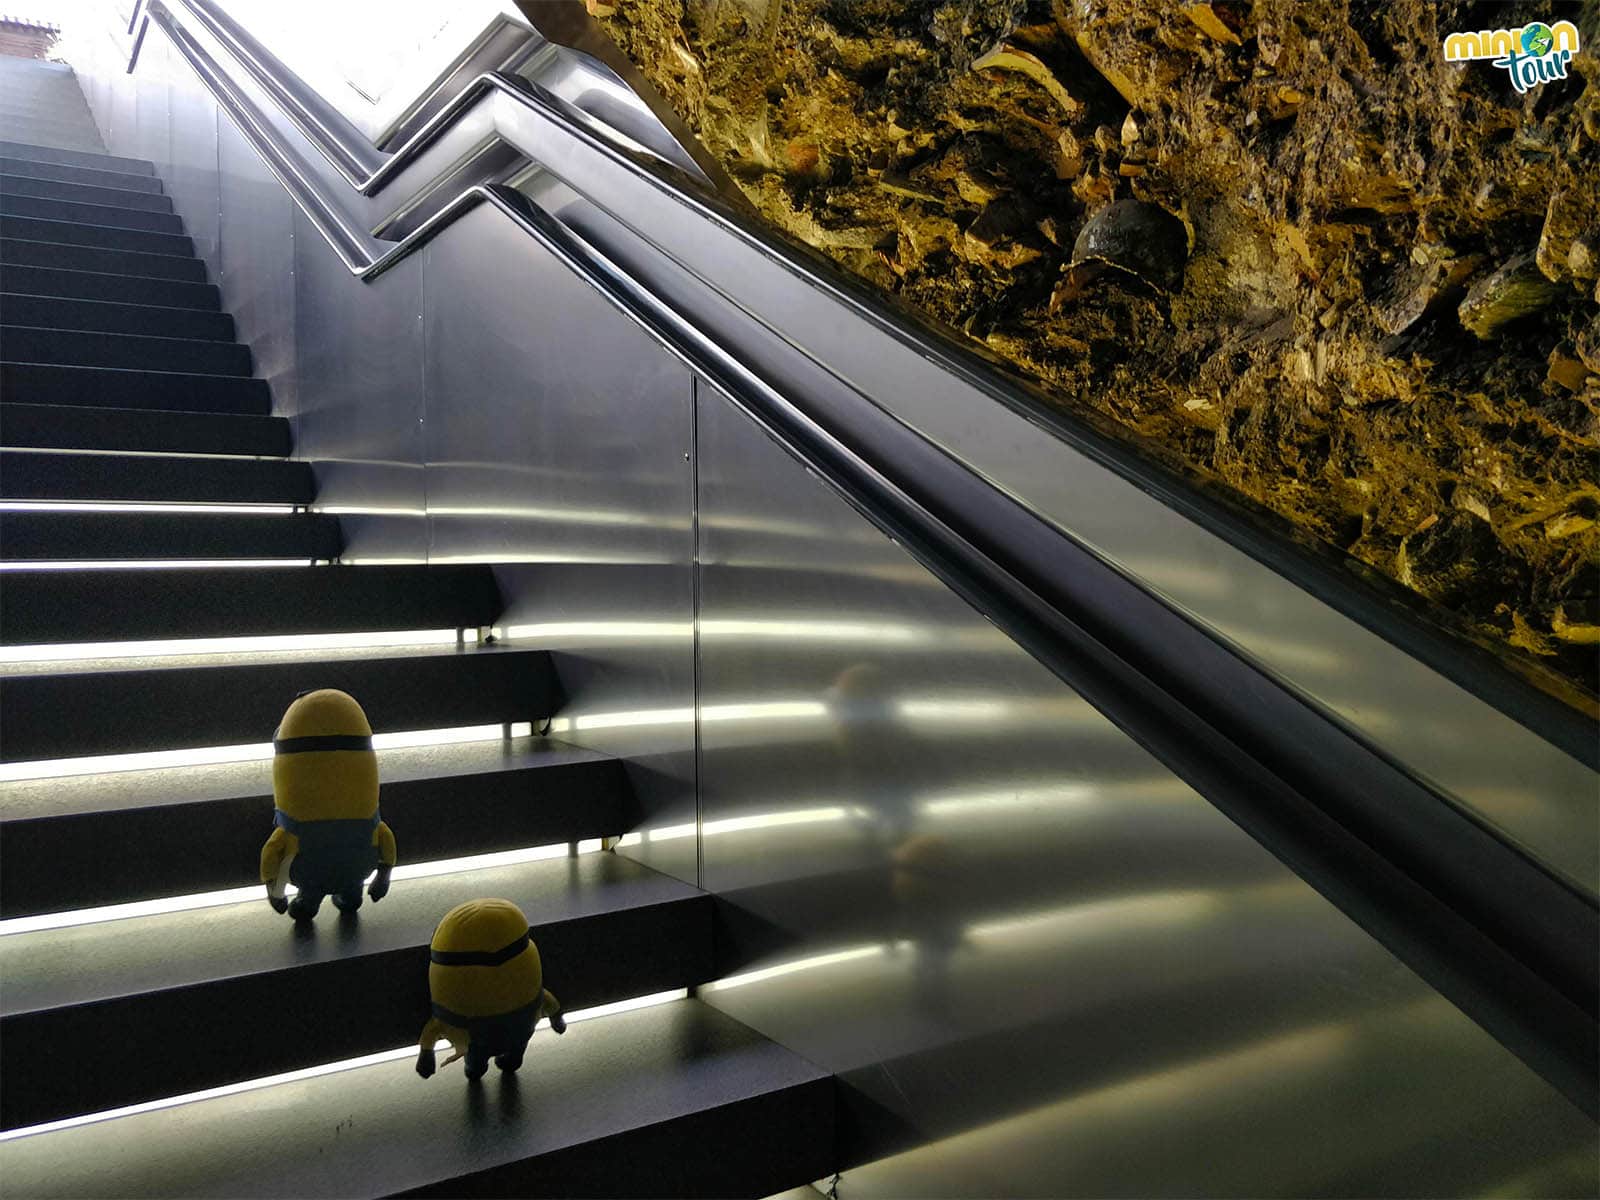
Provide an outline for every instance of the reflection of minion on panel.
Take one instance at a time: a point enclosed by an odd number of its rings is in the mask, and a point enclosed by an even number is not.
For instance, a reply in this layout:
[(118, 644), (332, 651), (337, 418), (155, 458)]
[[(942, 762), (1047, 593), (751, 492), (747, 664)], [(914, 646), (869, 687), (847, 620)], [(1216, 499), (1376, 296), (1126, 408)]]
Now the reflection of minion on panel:
[[(312, 920), (327, 894), (341, 912), (354, 912), (362, 904), (362, 885), (369, 872), (377, 871), (368, 893), (375, 902), (386, 896), (396, 856), (395, 836), (379, 815), (379, 782), (371, 728), (360, 705), (343, 691), (325, 689), (303, 693), (289, 706), (274, 737), (274, 828), (261, 853), (260, 874), (273, 908), (300, 920)], [(286, 888), (291, 881), (299, 892), (293, 901), (286, 900)]]
[(431, 941), (429, 976), (433, 1015), (422, 1032), (416, 1070), (425, 1078), (435, 1073), (435, 1043), (448, 1038), (455, 1050), (445, 1064), (465, 1056), (465, 1074), (470, 1081), (485, 1075), (490, 1059), (503, 1071), (517, 1071), (537, 1021), (547, 1015), (556, 1034), (564, 1033), (566, 1025), (558, 999), (543, 987), (542, 964), (525, 916), (512, 902), (499, 899), (479, 899), (455, 907), (442, 919)]

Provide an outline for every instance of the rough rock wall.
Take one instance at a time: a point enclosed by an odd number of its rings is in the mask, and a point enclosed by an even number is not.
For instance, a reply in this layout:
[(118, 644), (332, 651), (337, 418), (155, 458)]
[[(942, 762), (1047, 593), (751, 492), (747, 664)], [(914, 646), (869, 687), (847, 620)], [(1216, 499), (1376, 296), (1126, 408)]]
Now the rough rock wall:
[[(617, 42), (697, 132), (768, 220), (1013, 361), (1069, 412), (1109, 417), (1169, 465), (1224, 484), (1453, 612), (1456, 626), (1522, 663), (1539, 662), (1592, 693), (1600, 634), (1600, 124), (1600, 4), (1388, 0), (587, 0)], [(1580, 25), (1584, 45), (1569, 77), (1518, 94), (1501, 68), (1443, 61), (1445, 34), (1566, 18)]]

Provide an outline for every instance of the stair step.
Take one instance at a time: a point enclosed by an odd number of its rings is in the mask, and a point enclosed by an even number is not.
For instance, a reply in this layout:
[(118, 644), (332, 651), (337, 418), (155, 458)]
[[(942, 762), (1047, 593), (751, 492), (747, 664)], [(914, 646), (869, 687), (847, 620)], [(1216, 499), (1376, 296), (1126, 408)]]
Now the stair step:
[(14, 135), (23, 137), (40, 148), (91, 155), (104, 155), (104, 144), (92, 122), (53, 119), (30, 113), (15, 115), (0, 111), (0, 128)]
[(183, 228), (182, 219), (174, 213), (122, 207), (0, 192), (0, 213), (52, 221), (71, 222), (111, 228), (124, 228), (181, 235)]
[(179, 411), (266, 415), (272, 406), (266, 381), (228, 376), (54, 364), (0, 362), (0, 389), (10, 401), (22, 403), (157, 409)]
[(0, 155), (0, 174), (43, 179), (60, 182), (160, 194), (163, 190), (160, 178), (150, 175), (75, 167), (57, 163), (31, 161)]
[(573, 1024), (560, 1038), (539, 1029), (519, 1073), (471, 1091), (453, 1065), (426, 1081), (415, 1076), (411, 1059), (367, 1067), (12, 1141), (0, 1147), (0, 1166), (15, 1194), (36, 1197), (208, 1197), (267, 1194), (330, 1198), (363, 1195), (502, 1195), (519, 1197), (768, 1195), (834, 1174), (834, 1083), (817, 1067), (698, 1000), (679, 1001)]
[(163, 665), (125, 668), (110, 660), (68, 664), (45, 670), (10, 668), (0, 678), (0, 760), (18, 761), (268, 742), (287, 705), (303, 690), (338, 687), (359, 699), (375, 731), (409, 731), (545, 720), (564, 702), (547, 651), (513, 647), (459, 651), (452, 647), (346, 653), (304, 651), (217, 662), (218, 656), (153, 660)]
[(60, 243), (33, 241), (7, 236), (0, 238), (0, 266), (5, 266), (7, 275), (13, 266), (42, 267), (64, 270), (94, 272), (158, 280), (177, 280), (200, 285), (207, 281), (204, 261), (196, 258)]
[(53, 148), (12, 141), (0, 141), (0, 158), (13, 159), (148, 176), (155, 176), (154, 164), (149, 161), (104, 154), (57, 150)]
[[(486, 566), (349, 566), (326, 569), (260, 568), (166, 569), (12, 573), (4, 583), (4, 607), (0, 614), (0, 643), (15, 645), (339, 633), (462, 628), (474, 629), (492, 624), (501, 613), (501, 600), (492, 570)], [(191, 465), (230, 465), (227, 460), (189, 459)], [(99, 456), (102, 462), (115, 462), (115, 456)]]
[[(0, 785), (0, 919), (255, 885), (259, 852), (273, 821), (271, 762), (262, 761), (214, 767), (182, 767)], [(380, 750), (381, 811), (399, 839), (404, 862), (425, 862), (616, 835), (631, 830), (639, 818), (621, 762), (603, 755), (543, 738)], [(93, 871), (62, 871), (62, 863), (97, 863)], [(120, 848), (114, 856), (102, 852), (110, 844)]]
[(64, 220), (50, 220), (28, 216), (0, 215), (0, 236), (12, 239), (62, 245), (82, 246), (133, 252), (142, 254), (192, 257), (194, 252), (192, 240), (185, 235), (153, 232), (139, 229), (116, 228)]
[[(228, 314), (185, 308), (20, 294), (0, 292), (0, 323), (68, 331), (94, 331), (232, 343), (235, 335), (233, 320)], [(18, 284), (9, 270), (3, 284), (9, 288)]]
[(321, 516), (129, 512), (22, 511), (0, 513), (0, 551), (8, 561), (87, 561), (195, 559), (304, 560), (336, 558), (343, 547), (338, 518)]
[(23, 404), (0, 401), (0, 442), (9, 447), (201, 454), (288, 456), (292, 447), (292, 429), (287, 419), (280, 417), (98, 407)]
[[(0, 500), (32, 500), (271, 504), (308, 505), (315, 496), (316, 486), (310, 464), (283, 460), (264, 461), (10, 451), (0, 452)], [(175, 611), (185, 614), (192, 601), (186, 601)], [(12, 614), (7, 611), (3, 618), (8, 623)], [(12, 595), (7, 587), (7, 609)], [(118, 582), (119, 594), (125, 580)]]
[(0, 195), (30, 196), (62, 200), (75, 203), (98, 205), (127, 210), (132, 209), (170, 214), (173, 210), (171, 198), (163, 194), (116, 188), (99, 187), (18, 176), (0, 175)]
[(425, 1082), (414, 1074), (412, 1060), (395, 1061), (11, 1141), (0, 1147), (0, 1160), (11, 1190), (32, 1197), (190, 1197), (292, 1195), (310, 1198), (391, 1195), (566, 1197), (603, 1195), (669, 1197), (766, 1196), (834, 1172), (834, 1083), (821, 1069), (699, 1001), (690, 999), (573, 1024), (561, 1038), (539, 1030), (521, 1072), (472, 1090), (452, 1066)]
[(43, 297), (86, 300), (162, 308), (180, 308), (218, 313), (220, 309), (220, 292), (213, 284), (36, 266), (7, 265), (0, 283), (8, 292)]
[[(711, 967), (711, 898), (688, 885), (614, 854), (592, 854), (394, 882), (390, 896), (343, 921), (329, 903), (313, 927), (298, 936), (289, 918), (275, 912), (262, 900), (0, 937), (0, 973), (8, 982), (0, 1004), (0, 1127), (14, 1128), (335, 1061), (415, 1042), (429, 1014), (427, 945), (441, 916), (458, 902), (499, 895), (518, 903), (533, 927), (549, 988), (574, 1010), (704, 982)], [(395, 829), (399, 852), (406, 855), (406, 830)], [(435, 1084), (461, 1083), (447, 1074)]]
[(233, 342), (22, 326), (9, 323), (9, 316), (6, 324), (0, 326), (0, 363), (51, 364), (84, 367), (108, 367), (153, 372), (249, 378), (253, 367), (250, 348)]

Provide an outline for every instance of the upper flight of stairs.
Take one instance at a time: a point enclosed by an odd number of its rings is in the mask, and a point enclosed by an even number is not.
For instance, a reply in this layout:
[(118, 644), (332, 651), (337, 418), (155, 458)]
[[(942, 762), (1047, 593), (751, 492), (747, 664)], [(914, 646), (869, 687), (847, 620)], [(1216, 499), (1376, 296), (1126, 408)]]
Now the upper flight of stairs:
[[(445, 910), (471, 896), (504, 895), (528, 913), (550, 983), (571, 1013), (693, 987), (713, 976), (711, 897), (587, 842), (625, 834), (640, 818), (621, 762), (529, 733), (564, 703), (552, 656), (536, 646), (478, 643), (502, 609), (490, 568), (342, 565), (339, 520), (316, 514), (314, 468), (291, 459), (291, 438), (150, 163), (106, 155), (69, 71), (0, 60), (0, 706), (0, 1129), (0, 1175), (8, 1195), (763, 1195), (832, 1172), (833, 1082), (824, 1072), (691, 997), (575, 1022), (563, 1038), (540, 1029), (521, 1074), (468, 1087), (455, 1068), (422, 1082), (406, 1054), (289, 1082), (269, 1078), (412, 1045), (427, 1016), (427, 941)], [(379, 750), (383, 811), (399, 842), (401, 866), (389, 897), (344, 923), (329, 907), (307, 932), (269, 909), (255, 880), (255, 861), (272, 821), (270, 758), (214, 748), (261, 746), (296, 693), (327, 685), (354, 693), (381, 735), (478, 730)], [(446, 640), (362, 646), (193, 645), (188, 639), (296, 638), (441, 630)], [(154, 1102), (154, 1109), (28, 1133), (27, 1128)], [(267, 1080), (258, 1087), (162, 1107), (160, 1101)], [(159, 751), (168, 758), (91, 761)]]

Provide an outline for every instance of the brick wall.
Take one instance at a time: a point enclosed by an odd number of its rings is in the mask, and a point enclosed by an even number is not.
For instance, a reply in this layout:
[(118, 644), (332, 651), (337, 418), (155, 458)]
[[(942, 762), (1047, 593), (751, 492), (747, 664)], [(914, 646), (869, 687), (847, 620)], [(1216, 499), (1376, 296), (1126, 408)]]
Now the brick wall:
[(0, 20), (0, 54), (26, 58), (45, 59), (59, 35), (54, 28), (20, 21)]

